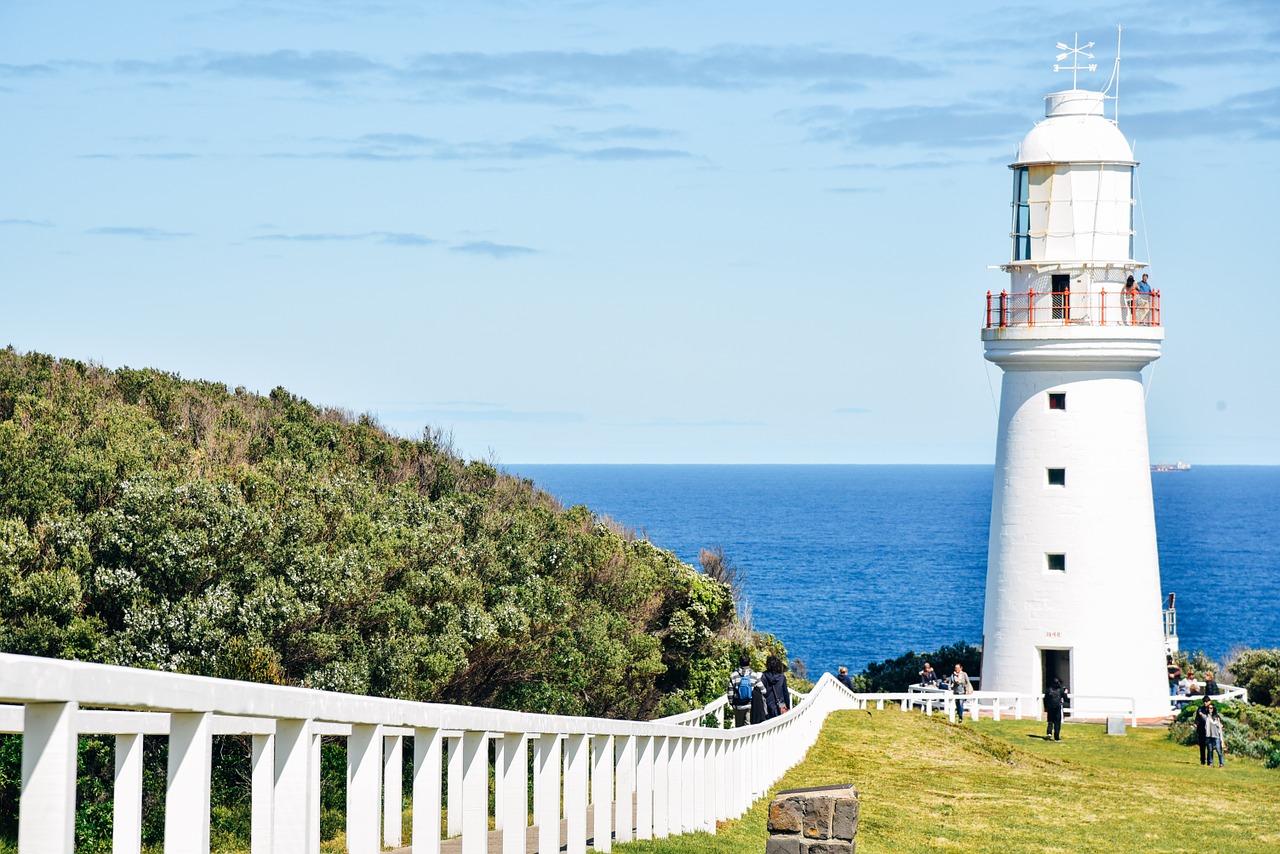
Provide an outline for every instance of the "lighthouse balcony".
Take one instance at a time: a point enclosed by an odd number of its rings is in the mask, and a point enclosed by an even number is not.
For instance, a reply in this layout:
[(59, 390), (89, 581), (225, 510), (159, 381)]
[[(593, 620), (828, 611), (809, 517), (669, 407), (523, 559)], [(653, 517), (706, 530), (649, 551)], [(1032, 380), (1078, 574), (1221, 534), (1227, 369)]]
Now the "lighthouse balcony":
[(1119, 326), (1161, 327), (1160, 292), (1147, 293), (1116, 291), (1074, 292), (1067, 290), (986, 293), (986, 328), (1026, 327)]

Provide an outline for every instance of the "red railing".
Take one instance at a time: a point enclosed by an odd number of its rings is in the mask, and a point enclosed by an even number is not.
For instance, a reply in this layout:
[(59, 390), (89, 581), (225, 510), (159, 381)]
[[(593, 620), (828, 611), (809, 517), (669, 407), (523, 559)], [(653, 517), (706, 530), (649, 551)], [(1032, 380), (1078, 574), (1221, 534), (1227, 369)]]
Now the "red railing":
[(987, 293), (986, 327), (1081, 326), (1140, 326), (1153, 327), (1161, 325), (1160, 292), (1143, 293), (1118, 290), (1109, 293), (1105, 290), (1095, 293), (1073, 293), (1069, 291), (1032, 291), (1018, 293)]

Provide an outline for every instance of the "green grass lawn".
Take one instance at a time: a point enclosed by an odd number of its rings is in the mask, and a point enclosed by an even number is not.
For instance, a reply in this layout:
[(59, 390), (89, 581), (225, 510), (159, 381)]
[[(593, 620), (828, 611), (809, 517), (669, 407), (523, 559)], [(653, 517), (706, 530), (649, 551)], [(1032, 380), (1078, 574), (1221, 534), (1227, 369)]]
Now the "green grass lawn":
[[(1280, 770), (1266, 770), (1259, 761), (1228, 756), (1225, 769), (1200, 767), (1197, 749), (1169, 742), (1165, 728), (1128, 729), (1125, 736), (1107, 736), (1102, 724), (1064, 724), (1062, 742), (1044, 741), (1044, 723), (1013, 721), (950, 724), (943, 718), (893, 710), (840, 712), (831, 716), (805, 761), (785, 775), (777, 789), (853, 782), (861, 797), (858, 854), (895, 851), (1036, 852), (1124, 851), (1229, 853), (1280, 850)], [(740, 854), (765, 850), (767, 799), (762, 799), (741, 820), (723, 823), (715, 837), (703, 834), (615, 846), (623, 854), (682, 852)]]

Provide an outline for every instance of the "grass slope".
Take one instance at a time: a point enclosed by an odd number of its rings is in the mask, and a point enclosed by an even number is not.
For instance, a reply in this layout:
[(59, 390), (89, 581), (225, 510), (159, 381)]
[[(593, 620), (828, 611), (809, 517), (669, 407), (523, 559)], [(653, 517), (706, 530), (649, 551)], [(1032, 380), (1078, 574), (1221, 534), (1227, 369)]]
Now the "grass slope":
[[(1101, 724), (1067, 724), (1060, 743), (1043, 741), (1043, 724), (1031, 720), (950, 724), (942, 717), (894, 710), (839, 712), (830, 717), (805, 761), (785, 775), (777, 789), (853, 782), (860, 794), (861, 816), (857, 839), (858, 854), (895, 851), (1036, 852), (1244, 852), (1280, 850), (1280, 774), (1253, 760), (1228, 756), (1226, 769), (1200, 767), (1197, 750), (1169, 742), (1164, 729), (1129, 729), (1124, 737), (1107, 736)], [(767, 837), (767, 799), (760, 800), (742, 820), (723, 823), (715, 837), (702, 834), (615, 847), (624, 854), (762, 851)]]

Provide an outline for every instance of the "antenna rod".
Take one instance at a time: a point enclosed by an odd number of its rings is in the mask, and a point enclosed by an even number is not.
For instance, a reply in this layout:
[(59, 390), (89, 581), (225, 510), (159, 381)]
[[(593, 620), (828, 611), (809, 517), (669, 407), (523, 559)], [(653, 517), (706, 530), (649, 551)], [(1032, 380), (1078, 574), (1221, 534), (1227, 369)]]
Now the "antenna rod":
[(1122, 25), (1118, 23), (1117, 28), (1117, 50), (1115, 64), (1116, 86), (1115, 106), (1114, 110), (1115, 114), (1115, 122), (1118, 127), (1119, 121), (1120, 76)]

